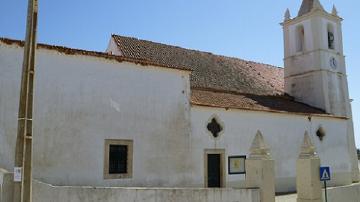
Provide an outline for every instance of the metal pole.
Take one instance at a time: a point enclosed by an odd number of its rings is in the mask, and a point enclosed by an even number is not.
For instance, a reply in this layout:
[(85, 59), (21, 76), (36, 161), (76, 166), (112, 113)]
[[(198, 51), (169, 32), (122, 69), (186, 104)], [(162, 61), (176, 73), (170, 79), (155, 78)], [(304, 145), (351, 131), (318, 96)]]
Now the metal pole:
[(33, 129), (32, 125), (33, 107), (33, 91), (36, 47), (36, 40), (38, 5), (38, 0), (28, 0), (28, 10), (27, 23), (26, 36), (24, 48), (24, 53), (21, 84), (18, 119), (18, 128), (16, 145), (15, 156), (15, 170), (20, 170), (20, 175), (19, 179), (14, 179), (14, 202), (32, 202), (32, 145)]
[(327, 185), (326, 181), (324, 181), (325, 193), (325, 202), (329, 201), (327, 199)]

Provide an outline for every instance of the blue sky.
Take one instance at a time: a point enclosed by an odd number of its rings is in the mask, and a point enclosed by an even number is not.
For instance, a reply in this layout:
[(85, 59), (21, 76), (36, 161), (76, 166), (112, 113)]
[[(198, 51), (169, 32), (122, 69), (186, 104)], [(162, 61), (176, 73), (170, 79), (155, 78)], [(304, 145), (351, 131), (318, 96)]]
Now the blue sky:
[[(237, 57), (275, 65), (283, 67), (283, 39), (282, 30), (279, 24), (283, 19), (285, 9), (289, 8), (293, 16), (296, 16), (302, 0), (278, 0), (274, 1), (260, 0), (137, 0), (65, 0), (58, 1), (39, 0), (39, 18), (38, 41), (44, 43), (59, 45), (90, 50), (104, 51), (107, 46), (109, 38), (112, 33), (176, 45), (188, 48), (202, 50), (224, 55)], [(322, 4), (329, 11), (334, 3), (337, 7), (340, 16), (345, 19), (343, 23), (344, 47), (347, 63), (348, 76), (351, 96), (354, 100), (353, 105), (354, 121), (358, 148), (360, 145), (360, 92), (357, 88), (360, 84), (360, 62), (358, 58), (360, 54), (360, 23), (356, 21), (360, 18), (360, 0), (321, 0)], [(23, 39), (25, 34), (26, 10), (27, 0), (0, 0), (0, 37), (6, 37), (16, 39)]]

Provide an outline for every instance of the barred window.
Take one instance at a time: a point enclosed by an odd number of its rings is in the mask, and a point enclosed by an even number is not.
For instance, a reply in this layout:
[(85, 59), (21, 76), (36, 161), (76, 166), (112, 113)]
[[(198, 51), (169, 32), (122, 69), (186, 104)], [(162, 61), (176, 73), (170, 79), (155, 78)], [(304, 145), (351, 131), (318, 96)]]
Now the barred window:
[(127, 162), (128, 146), (126, 145), (110, 145), (109, 154), (109, 174), (122, 174), (127, 173)]
[(104, 174), (104, 178), (106, 179), (110, 179), (131, 178), (132, 176), (132, 169), (133, 141), (131, 140), (105, 140), (105, 153)]

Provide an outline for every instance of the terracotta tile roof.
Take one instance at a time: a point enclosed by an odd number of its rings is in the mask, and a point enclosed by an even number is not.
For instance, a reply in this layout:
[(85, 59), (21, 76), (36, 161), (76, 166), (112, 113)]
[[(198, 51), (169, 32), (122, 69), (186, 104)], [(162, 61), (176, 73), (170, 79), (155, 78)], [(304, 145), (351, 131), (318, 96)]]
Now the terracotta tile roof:
[[(54, 50), (60, 53), (68, 55), (81, 55), (97, 57), (106, 59), (113, 60), (120, 62), (129, 62), (142, 65), (145, 66), (153, 66), (183, 70), (190, 71), (192, 70), (186, 67), (162, 64), (151, 61), (146, 60), (139, 58), (133, 58), (121, 56), (117, 56), (109, 54), (104, 52), (100, 52), (84, 50), (65, 47), (61, 46), (57, 46), (44, 44), (37, 44), (37, 47), (50, 50)], [(18, 45), (19, 47), (23, 47), (24, 45), (24, 41), (10, 39), (6, 38), (1, 38), (0, 36), (0, 42), (1, 42), (8, 45)]]
[(250, 110), (261, 111), (276, 112), (293, 113), (305, 115), (316, 114), (323, 116), (332, 116), (327, 114), (322, 110), (297, 102), (293, 101), (291, 97), (285, 96), (279, 96), (269, 95), (269, 96), (249, 94), (241, 94), (233, 92), (225, 92), (217, 91), (206, 89), (192, 89), (191, 98), (191, 103), (194, 105), (225, 108)]
[(284, 72), (282, 68), (273, 66), (235, 58), (211, 54), (211, 53), (194, 50), (133, 38), (115, 35), (112, 36), (123, 56), (132, 58), (143, 59), (167, 65), (184, 66), (188, 67), (193, 70), (190, 81), (192, 90), (191, 99), (191, 104), (204, 106), (254, 110), (291, 113), (306, 114), (320, 114), (329, 116), (322, 110), (295, 101), (290, 96), (286, 96), (284, 92)]
[(179, 47), (167, 45), (139, 39), (115, 35), (112, 36), (123, 56), (138, 59), (143, 59), (166, 65), (183, 66), (188, 67), (193, 70), (191, 77), (191, 86), (197, 88), (208, 88), (249, 94), (262, 95), (271, 95), (284, 94), (284, 72), (282, 68), (239, 59), (230, 57), (222, 56), (200, 51), (186, 49)]

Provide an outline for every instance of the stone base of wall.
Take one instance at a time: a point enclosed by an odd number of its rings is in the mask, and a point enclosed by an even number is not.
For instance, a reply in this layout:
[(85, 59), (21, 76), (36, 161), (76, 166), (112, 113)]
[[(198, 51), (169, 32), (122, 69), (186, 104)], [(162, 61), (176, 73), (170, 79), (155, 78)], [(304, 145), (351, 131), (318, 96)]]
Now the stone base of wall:
[(78, 202), (88, 201), (97, 202), (97, 201), (116, 202), (169, 202), (167, 201), (176, 202), (241, 202), (261, 202), (259, 197), (260, 193), (258, 189), (208, 189), (168, 188), (170, 189), (162, 188), (110, 188), (80, 187), (57, 187), (35, 181), (33, 189), (33, 201), (40, 202), (61, 202), (65, 201)]
[[(360, 200), (360, 183), (356, 183), (358, 184), (351, 184), (353, 185), (334, 187), (328, 188), (327, 193), (328, 191), (328, 202), (359, 202)], [(291, 194), (289, 195), (277, 196), (276, 198), (276, 202), (293, 202), (297, 200), (297, 194)], [(323, 201), (325, 202), (325, 193), (323, 189)]]
[(328, 202), (359, 202), (360, 200), (360, 183), (356, 183), (358, 184), (347, 185), (349, 186), (333, 187), (328, 189)]
[[(260, 191), (257, 189), (230, 189), (226, 188), (222, 189), (188, 188), (139, 188), (95, 187), (82, 187), (60, 186), (54, 186), (44, 183), (36, 181), (33, 181), (33, 202), (65, 202), (63, 201), (71, 202), (142, 202), (260, 202)], [(13, 174), (4, 170), (0, 170), (0, 202), (13, 202)]]
[(0, 168), (0, 202), (12, 202), (13, 200), (13, 174), (5, 170)]
[(86, 201), (93, 202), (104, 202), (102, 201), (111, 202), (241, 202), (260, 202), (260, 193), (258, 189), (218, 189), (174, 188), (106, 188), (84, 187), (63, 187), (53, 186), (38, 182), (34, 182), (33, 193), (33, 201), (40, 202), (62, 202), (66, 201), (73, 202), (82, 202)]

